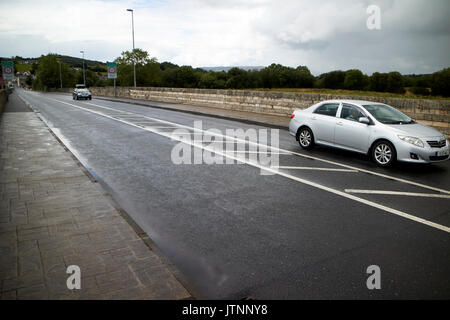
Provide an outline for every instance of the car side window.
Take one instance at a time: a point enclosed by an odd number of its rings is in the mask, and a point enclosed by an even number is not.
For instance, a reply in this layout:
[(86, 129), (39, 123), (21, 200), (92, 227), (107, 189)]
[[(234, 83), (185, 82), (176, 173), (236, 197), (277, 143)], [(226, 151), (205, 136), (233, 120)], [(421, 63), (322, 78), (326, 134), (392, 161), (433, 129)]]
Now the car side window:
[(335, 117), (338, 109), (339, 108), (339, 104), (338, 103), (334, 103), (332, 104), (324, 104), (318, 107), (314, 112), (314, 113), (323, 115)]
[(341, 118), (352, 121), (354, 121), (358, 122), (360, 117), (365, 117), (365, 116), (359, 109), (354, 106), (348, 105), (343, 105), (341, 112), (340, 117)]

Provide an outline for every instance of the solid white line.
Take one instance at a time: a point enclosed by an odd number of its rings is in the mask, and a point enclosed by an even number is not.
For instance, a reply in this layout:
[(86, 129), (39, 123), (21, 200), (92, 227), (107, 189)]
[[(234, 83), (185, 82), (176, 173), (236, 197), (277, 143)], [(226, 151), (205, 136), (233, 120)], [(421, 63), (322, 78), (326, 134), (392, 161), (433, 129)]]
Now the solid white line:
[(266, 151), (254, 151), (236, 150), (230, 150), (228, 151), (224, 151), (227, 152), (241, 153), (258, 154), (272, 154), (287, 155), (291, 155), (291, 153), (280, 152)]
[(344, 197), (381, 210), (434, 228), (445, 232), (450, 233), (450, 227), (444, 226), (410, 214), (361, 198), (352, 195), (311, 181), (288, 174), (269, 167), (261, 166), (260, 164), (244, 159), (233, 156), (224, 152), (217, 151), (213, 148), (201, 145), (181, 138), (177, 138), (168, 133), (155, 131), (150, 128), (143, 128), (136, 125), (131, 122), (114, 118), (96, 111), (85, 108), (62, 101), (51, 98), (46, 98), (65, 104), (117, 121), (127, 124), (131, 126), (157, 134), (198, 148), (212, 152), (249, 165), (290, 179), (340, 196)]
[(148, 121), (144, 120), (142, 121), (136, 121), (133, 123), (140, 124), (146, 124), (151, 125), (156, 124), (154, 125), (159, 124), (160, 124), (160, 122), (152, 121)]
[(450, 199), (450, 195), (442, 194), (430, 194), (424, 193), (402, 192), (397, 191), (381, 190), (369, 190), (349, 189), (345, 189), (345, 192), (350, 193), (371, 194), (392, 195), (408, 196), (419, 197), (440, 198)]
[(281, 169), (298, 170), (310, 170), (327, 171), (346, 172), (359, 172), (356, 170), (346, 169), (330, 168), (312, 167), (306, 167), (288, 166), (278, 166), (277, 168)]
[[(155, 126), (149, 125), (145, 127), (156, 129), (179, 129), (173, 126)], [(142, 125), (144, 124), (140, 124), (138, 125)]]

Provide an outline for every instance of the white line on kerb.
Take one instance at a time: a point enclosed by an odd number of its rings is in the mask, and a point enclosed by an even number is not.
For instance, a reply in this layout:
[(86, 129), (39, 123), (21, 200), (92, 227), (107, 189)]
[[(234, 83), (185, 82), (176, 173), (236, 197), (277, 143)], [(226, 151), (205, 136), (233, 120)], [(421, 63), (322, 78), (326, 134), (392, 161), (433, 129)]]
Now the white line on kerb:
[[(89, 112), (124, 123), (142, 130), (144, 130), (166, 137), (174, 141), (178, 141), (210, 152), (213, 152), (220, 155), (246, 164), (290, 179), (343, 197), (381, 210), (434, 228), (445, 232), (450, 233), (450, 227), (444, 226), (410, 214), (361, 198), (355, 196), (351, 194), (325, 186), (302, 178), (291, 175), (273, 168), (262, 166), (259, 164), (246, 159), (240, 158), (227, 153), (218, 151), (213, 148), (189, 141), (175, 136), (170, 133), (157, 131), (147, 127), (143, 128), (134, 124), (134, 123), (109, 116), (100, 112), (89, 109), (69, 103), (51, 98), (46, 98), (57, 102), (66, 104), (85, 111)], [(110, 109), (112, 108), (100, 106), (101, 108)], [(170, 123), (170, 122), (163, 120), (160, 122)], [(273, 148), (276, 149), (281, 150), (283, 149)], [(159, 120), (154, 118), (152, 119)]]
[(441, 198), (450, 199), (450, 195), (442, 194), (417, 193), (409, 192), (390, 191), (388, 190), (369, 190), (349, 189), (345, 189), (345, 192), (349, 193), (370, 194), (390, 195), (405, 196), (422, 197), (437, 198)]

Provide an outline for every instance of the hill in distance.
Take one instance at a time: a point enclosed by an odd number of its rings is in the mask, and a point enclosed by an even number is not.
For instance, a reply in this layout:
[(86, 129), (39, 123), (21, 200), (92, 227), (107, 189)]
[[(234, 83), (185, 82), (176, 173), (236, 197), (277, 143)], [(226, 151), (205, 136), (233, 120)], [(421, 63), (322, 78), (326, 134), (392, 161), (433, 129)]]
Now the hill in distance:
[[(83, 59), (78, 57), (74, 57), (63, 55), (58, 55), (62, 61), (71, 67), (82, 67)], [(2, 61), (7, 60), (17, 60), (18, 63), (23, 64), (30, 64), (34, 63), (38, 61), (39, 57), (31, 58), (25, 58), (20, 56), (16, 56), (14, 57), (8, 58), (4, 57), (0, 57), (1, 62)], [(106, 66), (106, 63), (104, 62), (94, 60), (90, 60), (84, 59), (85, 66), (95, 66), (99, 65)]]
[(254, 70), (258, 71), (266, 67), (262, 66), (229, 66), (227, 67), (223, 66), (219, 66), (217, 67), (201, 67), (199, 68), (208, 71), (213, 71), (215, 72), (226, 71), (226, 72), (233, 68), (237, 68), (242, 69), (247, 71)]

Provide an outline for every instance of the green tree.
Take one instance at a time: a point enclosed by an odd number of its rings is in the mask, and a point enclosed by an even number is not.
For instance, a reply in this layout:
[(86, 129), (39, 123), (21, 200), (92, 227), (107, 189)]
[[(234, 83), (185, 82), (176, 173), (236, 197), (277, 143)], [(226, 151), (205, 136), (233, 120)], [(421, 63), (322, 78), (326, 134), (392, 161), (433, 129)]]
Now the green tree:
[(248, 88), (249, 86), (249, 80), (248, 76), (247, 71), (244, 70), (236, 67), (232, 68), (228, 71), (228, 77), (229, 77), (226, 83), (226, 87), (232, 89), (241, 89)]
[(224, 71), (219, 71), (221, 72), (214, 72), (216, 79), (214, 83), (214, 88), (221, 89), (227, 88), (226, 87), (226, 83), (228, 79), (228, 73)]
[(168, 62), (162, 62), (160, 65), (160, 69), (164, 71), (165, 70), (171, 68), (178, 68), (179, 66), (175, 64)]
[(295, 76), (294, 82), (294, 86), (292, 87), (299, 88), (312, 88), (314, 84), (314, 77), (306, 66), (299, 66), (295, 69), (294, 74), (294, 78)]
[(63, 87), (73, 87), (76, 78), (74, 72), (69, 68), (67, 64), (59, 60), (59, 56), (56, 54), (47, 54), (49, 55), (39, 57), (39, 61), (38, 66), (36, 70), (36, 78), (37, 76), (35, 87), (36, 87), (42, 90), (46, 90), (49, 88), (60, 88), (60, 62), (61, 64), (61, 71), (62, 81)]
[(137, 48), (131, 51), (126, 51), (122, 52), (120, 57), (116, 58), (115, 61), (118, 64), (134, 65), (133, 64), (134, 61), (137, 65), (144, 65), (152, 60), (149, 55), (148, 52)]
[(370, 78), (369, 83), (369, 90), (374, 91), (381, 92), (385, 92), (387, 88), (387, 75), (386, 73), (382, 73), (374, 72)]
[(26, 78), (25, 82), (27, 86), (32, 86), (33, 78), (32, 80), (32, 75), (28, 75)]
[(148, 52), (141, 49), (135, 49), (132, 51), (126, 51), (122, 52), (120, 57), (116, 58), (118, 77), (117, 81), (120, 86), (134, 86), (134, 70), (133, 63), (136, 62), (136, 82), (137, 86), (144, 86), (159, 85), (161, 81), (161, 74), (159, 65), (156, 58), (150, 58)]
[(438, 95), (446, 97), (450, 97), (450, 68), (446, 68), (433, 74), (432, 79), (432, 84), (431, 86), (433, 95)]
[(171, 87), (186, 88), (193, 88), (197, 87), (200, 80), (200, 75), (194, 71), (194, 69), (190, 66), (182, 66), (177, 68), (169, 68), (164, 70), (162, 74), (162, 82), (163, 86)]
[(161, 86), (161, 75), (162, 71), (161, 71), (159, 63), (155, 59), (151, 59), (149, 62), (144, 65), (137, 66), (137, 83), (141, 86)]
[(320, 82), (320, 86), (324, 88), (333, 89), (344, 89), (344, 84), (346, 72), (338, 70), (337, 71), (333, 71), (320, 75), (319, 79), (321, 80)]
[(262, 86), (266, 88), (280, 88), (293, 87), (293, 83), (295, 82), (295, 76), (293, 68), (286, 67), (280, 64), (272, 64), (265, 68), (260, 71), (261, 79)]
[(351, 90), (363, 90), (366, 85), (366, 79), (364, 75), (360, 70), (356, 69), (351, 69), (353, 70), (349, 70), (345, 73), (344, 86), (345, 88)]
[(387, 81), (386, 90), (387, 92), (398, 93), (404, 93), (405, 91), (404, 87), (403, 76), (398, 72), (391, 72), (387, 74)]
[(216, 88), (216, 83), (217, 79), (214, 72), (212, 71), (205, 73), (200, 76), (199, 84), (199, 88), (203, 88), (208, 89)]
[(31, 69), (30, 73), (34, 75), (35, 75), (38, 67), (38, 63), (33, 63)]
[[(85, 69), (85, 73), (86, 85), (88, 87), (93, 87), (98, 85), (99, 81), (99, 77), (97, 73), (89, 69)], [(82, 84), (84, 80), (83, 76), (83, 72), (81, 69), (77, 74), (77, 83)]]

